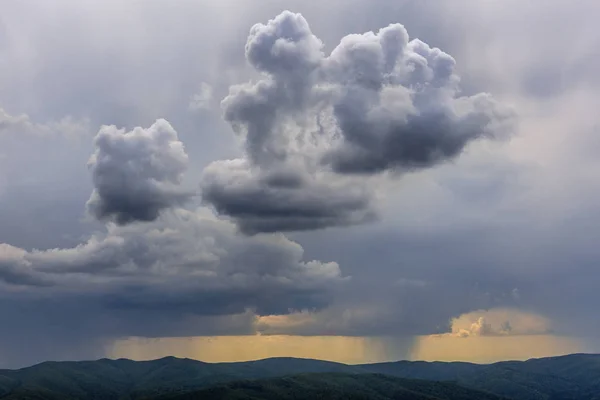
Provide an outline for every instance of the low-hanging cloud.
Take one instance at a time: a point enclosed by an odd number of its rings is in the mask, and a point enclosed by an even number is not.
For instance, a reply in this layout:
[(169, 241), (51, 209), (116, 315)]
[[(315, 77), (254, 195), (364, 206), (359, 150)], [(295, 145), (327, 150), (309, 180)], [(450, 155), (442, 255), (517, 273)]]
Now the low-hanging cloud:
[[(102, 293), (110, 304), (120, 307), (167, 307), (171, 301), (186, 306), (190, 312), (201, 315), (243, 312), (247, 308), (262, 313), (279, 313), (298, 306), (294, 304), (306, 295), (308, 300), (314, 293), (314, 301), (308, 301), (310, 307), (320, 307), (322, 303), (321, 290), (340, 280), (340, 271), (337, 263), (322, 263), (318, 261), (303, 262), (303, 248), (281, 235), (246, 237), (237, 235), (232, 223), (214, 218), (208, 210), (188, 211), (179, 208), (172, 213), (150, 224), (126, 226), (111, 225), (105, 234), (97, 234), (75, 248), (28, 251), (5, 244), (0, 247), (0, 282), (6, 287), (20, 287), (26, 292), (40, 286), (48, 287), (48, 294), (59, 294), (64, 289), (82, 294)], [(278, 302), (270, 301), (271, 296), (280, 297)]]
[(103, 126), (94, 139), (96, 150), (90, 159), (88, 164), (92, 174), (92, 178), (95, 189), (87, 203), (87, 209), (92, 215), (101, 220), (111, 220), (121, 225), (137, 221), (152, 221), (158, 218), (161, 211), (181, 204), (189, 198), (190, 194), (178, 187), (188, 164), (188, 158), (183, 145), (172, 126), (165, 119), (159, 119), (147, 129), (138, 127), (128, 132), (115, 126)]
[[(457, 157), (470, 142), (482, 138), (500, 138), (511, 130), (513, 113), (485, 93), (461, 97), (454, 59), (449, 55), (417, 39), (410, 40), (404, 25), (394, 24), (378, 31), (346, 36), (328, 56), (323, 52), (323, 42), (313, 34), (303, 15), (286, 11), (266, 23), (252, 26), (246, 45), (246, 60), (263, 76), (259, 81), (233, 86), (222, 104), (225, 118), (244, 139), (245, 156), (243, 160), (212, 163), (202, 185), (205, 202), (213, 204), (220, 213), (231, 216), (245, 232), (305, 230), (345, 225), (367, 221), (375, 213), (371, 196), (366, 195), (372, 177), (384, 172), (406, 172), (431, 167)], [(283, 187), (265, 182), (271, 171), (294, 170), (296, 184)], [(265, 206), (286, 199), (285, 218), (275, 218), (261, 207), (252, 206), (259, 196)], [(354, 191), (323, 191), (322, 186), (333, 186), (340, 180), (351, 180)], [(339, 197), (347, 197), (342, 205)]]
[(245, 160), (233, 160), (213, 163), (205, 169), (203, 183), (203, 197), (205, 201), (213, 204), (219, 213), (231, 216), (236, 220), (240, 230), (247, 234), (293, 230), (312, 230), (333, 226), (354, 225), (374, 219), (376, 214), (370, 209), (370, 193), (362, 186), (356, 186), (335, 178), (328, 183), (325, 179), (313, 179), (305, 173), (287, 170), (271, 171), (257, 173), (248, 168)]

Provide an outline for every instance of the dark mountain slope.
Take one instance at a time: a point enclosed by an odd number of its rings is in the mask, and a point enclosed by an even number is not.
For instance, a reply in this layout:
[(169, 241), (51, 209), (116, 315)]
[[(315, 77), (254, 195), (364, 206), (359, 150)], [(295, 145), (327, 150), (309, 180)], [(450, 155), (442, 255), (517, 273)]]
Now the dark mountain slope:
[(340, 374), (325, 373), (321, 374), (310, 374), (264, 380), (236, 382), (194, 392), (155, 397), (151, 400), (259, 400), (316, 400), (320, 399), (337, 400), (410, 400), (500, 400), (501, 398), (494, 395), (466, 388), (450, 383), (434, 382), (418, 380), (411, 380), (376, 374)]
[(524, 362), (514, 361), (483, 365), (464, 363), (422, 362), (408, 362), (404, 361), (387, 363), (360, 365), (359, 368), (372, 372), (407, 378), (448, 381), (454, 381), (464, 386), (483, 390), (503, 396), (525, 400), (547, 400), (594, 399), (600, 391), (600, 355), (579, 354), (564, 356), (529, 360)]
[(138, 362), (123, 359), (80, 362), (48, 362), (17, 370), (0, 370), (0, 399), (99, 399), (120, 399), (129, 400), (164, 394), (186, 392), (234, 381), (279, 377), (306, 373), (381, 374), (404, 378), (455, 382), (463, 386), (517, 399), (528, 400), (600, 400), (600, 355), (576, 354), (567, 356), (530, 360), (523, 362), (504, 362), (486, 365), (464, 363), (420, 362), (396, 362), (353, 366), (330, 362), (305, 359), (277, 358), (248, 362), (211, 364), (188, 359), (169, 357), (157, 360)]
[(313, 372), (353, 372), (355, 368), (347, 365), (324, 361), (287, 358), (263, 360), (239, 363), (220, 363), (210, 364), (188, 359), (168, 357), (158, 360), (138, 362), (124, 359), (75, 362), (47, 362), (18, 370), (0, 370), (0, 399), (17, 399), (33, 398), (43, 392), (46, 399), (135, 399), (150, 395), (197, 389), (220, 383), (243, 379), (254, 379)]

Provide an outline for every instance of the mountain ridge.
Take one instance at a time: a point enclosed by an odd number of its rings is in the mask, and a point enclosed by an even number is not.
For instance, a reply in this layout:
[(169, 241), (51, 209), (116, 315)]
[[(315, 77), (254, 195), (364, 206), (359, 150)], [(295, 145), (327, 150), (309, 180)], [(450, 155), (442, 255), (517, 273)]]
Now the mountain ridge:
[(187, 357), (167, 356), (154, 359), (142, 360), (136, 360), (122, 357), (118, 358), (111, 358), (105, 357), (97, 359), (71, 360), (49, 360), (19, 368), (0, 368), (0, 372), (7, 371), (17, 371), (30, 368), (49, 363), (84, 363), (109, 361), (113, 362), (118, 361), (128, 361), (138, 363), (154, 362), (166, 360), (186, 360), (209, 365), (221, 365), (226, 364), (230, 365), (260, 362), (268, 360), (305, 360), (344, 365), (351, 366), (363, 366), (402, 363), (409, 363), (414, 364), (418, 363), (429, 364), (439, 364), (450, 365), (463, 364), (481, 366), (487, 366), (508, 363), (523, 363), (541, 360), (551, 360), (575, 357), (596, 357), (600, 358), (600, 353), (582, 353), (580, 352), (554, 356), (542, 357), (534, 357), (522, 360), (512, 359), (486, 363), (481, 363), (466, 361), (441, 361), (437, 360), (433, 361), (423, 360), (402, 360), (365, 363), (348, 364), (329, 360), (299, 357), (269, 357), (257, 359), (241, 361), (232, 361), (210, 362)]
[[(600, 398), (596, 393), (600, 393), (600, 354), (577, 353), (568, 355), (542, 358), (534, 358), (524, 361), (504, 361), (487, 364), (479, 364), (464, 362), (451, 362), (403, 361), (350, 365), (336, 362), (303, 358), (279, 357), (241, 362), (208, 363), (187, 358), (165, 357), (156, 360), (136, 361), (122, 358), (116, 359), (105, 358), (93, 361), (50, 361), (15, 370), (0, 370), (0, 399), (88, 399), (139, 399), (159, 395), (194, 391), (238, 381), (269, 379), (306, 374), (329, 374), (333, 373), (351, 375), (376, 374), (405, 379), (413, 379), (455, 383), (464, 387), (514, 399), (533, 400), (572, 400), (577, 399), (596, 400)], [(31, 393), (43, 393), (43, 397), (36, 397)], [(361, 387), (362, 383), (350, 382)]]

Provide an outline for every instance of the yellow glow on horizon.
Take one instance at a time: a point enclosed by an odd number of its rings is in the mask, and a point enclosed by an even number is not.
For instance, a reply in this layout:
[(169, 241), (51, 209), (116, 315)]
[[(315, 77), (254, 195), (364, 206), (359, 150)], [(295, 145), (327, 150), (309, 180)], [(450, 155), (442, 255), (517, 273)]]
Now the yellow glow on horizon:
[(384, 349), (378, 347), (378, 342), (369, 338), (359, 337), (323, 336), (252, 335), (250, 336), (230, 336), (150, 339), (140, 338), (130, 338), (116, 342), (109, 353), (110, 357), (123, 357), (140, 360), (158, 358), (170, 355), (196, 359), (207, 362), (232, 362), (253, 360), (274, 357), (287, 357), (310, 358), (334, 361), (346, 363), (360, 363), (366, 360), (376, 362), (380, 357)]
[(447, 336), (428, 336), (420, 337), (413, 349), (413, 359), (429, 361), (463, 361), (479, 363), (488, 363), (506, 360), (525, 360), (531, 358), (537, 358), (561, 355), (580, 352), (584, 351), (580, 342), (571, 338), (549, 335), (522, 335), (518, 336), (477, 336), (464, 338)]
[(484, 363), (511, 359), (517, 360), (558, 355), (583, 351), (580, 343), (574, 339), (549, 335), (492, 336), (471, 337), (433, 336), (422, 336), (413, 341), (389, 338), (365, 337), (319, 336), (253, 335), (255, 336), (230, 336), (150, 339), (142, 338), (131, 338), (117, 341), (108, 352), (108, 356), (114, 358), (124, 357), (139, 360), (154, 359), (172, 355), (178, 357), (196, 359), (207, 362), (230, 362), (254, 360), (272, 357), (291, 357), (320, 359), (351, 364), (392, 361), (403, 359), (434, 361), (466, 361)]

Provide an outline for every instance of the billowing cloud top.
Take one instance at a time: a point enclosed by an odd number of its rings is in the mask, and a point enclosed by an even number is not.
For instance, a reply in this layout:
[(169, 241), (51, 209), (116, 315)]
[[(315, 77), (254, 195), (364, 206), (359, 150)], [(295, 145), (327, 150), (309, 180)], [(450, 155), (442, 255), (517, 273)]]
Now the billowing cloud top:
[(190, 195), (178, 187), (188, 164), (188, 157), (181, 142), (172, 126), (165, 119), (160, 119), (147, 129), (138, 127), (129, 132), (114, 126), (103, 126), (94, 139), (96, 150), (88, 162), (95, 188), (87, 204), (88, 211), (100, 220), (112, 220), (121, 225), (136, 221), (154, 221), (161, 211), (183, 203)]
[[(217, 162), (210, 167), (203, 183), (204, 199), (221, 213), (233, 217), (245, 232), (304, 230), (360, 223), (371, 219), (374, 213), (368, 193), (369, 176), (388, 171), (403, 172), (430, 167), (457, 157), (471, 141), (480, 138), (497, 138), (509, 132), (513, 113), (485, 93), (462, 97), (459, 92), (459, 78), (455, 72), (455, 60), (448, 54), (417, 39), (410, 40), (404, 25), (394, 24), (373, 33), (346, 35), (328, 57), (322, 52), (323, 44), (313, 33), (302, 15), (286, 11), (266, 23), (253, 26), (246, 44), (246, 60), (263, 75), (261, 80), (232, 87), (222, 104), (226, 120), (244, 137), (245, 159), (232, 162)], [(285, 171), (286, 185), (267, 176), (274, 171)], [(285, 204), (285, 210), (280, 209), (274, 203)]]

